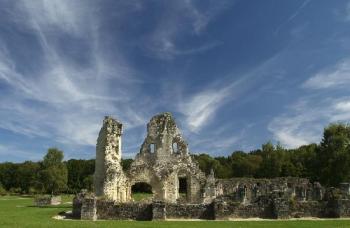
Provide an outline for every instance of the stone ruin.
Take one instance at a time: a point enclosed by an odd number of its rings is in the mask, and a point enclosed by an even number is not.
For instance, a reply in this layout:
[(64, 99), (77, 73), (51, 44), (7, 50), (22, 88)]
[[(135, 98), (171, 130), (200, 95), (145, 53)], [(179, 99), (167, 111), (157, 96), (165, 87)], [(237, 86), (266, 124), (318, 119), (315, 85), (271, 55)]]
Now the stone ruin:
[(180, 200), (179, 187), (179, 181), (186, 181), (186, 199), (181, 200), (193, 203), (199, 203), (203, 201), (203, 192), (206, 182), (206, 176), (199, 168), (198, 164), (194, 162), (189, 153), (188, 146), (170, 113), (163, 113), (152, 118), (147, 126), (147, 135), (143, 143), (139, 152), (127, 172), (123, 172), (121, 165), (121, 146), (122, 124), (110, 117), (106, 117), (105, 119), (97, 141), (96, 156), (96, 161), (94, 179), (94, 187), (96, 196), (103, 196), (108, 199), (118, 202), (127, 202), (131, 201), (131, 187), (137, 183), (147, 183), (152, 187), (152, 191), (154, 195), (154, 200), (174, 203)]
[[(73, 202), (73, 214), (82, 219), (123, 219), (146, 220), (169, 219), (224, 219), (257, 217), (262, 218), (320, 217), (350, 217), (350, 183), (342, 183), (339, 189), (332, 188), (326, 189), (318, 183), (310, 183), (309, 179), (292, 177), (268, 179), (241, 178), (223, 179), (216, 179), (212, 171), (207, 177), (200, 169), (198, 165), (190, 155), (188, 146), (170, 113), (163, 113), (153, 117), (147, 125), (147, 135), (128, 171), (123, 171), (121, 164), (122, 123), (110, 117), (105, 117), (97, 140), (96, 153), (96, 161), (94, 179), (94, 194), (81, 193), (76, 196)], [(133, 186), (139, 183), (145, 183), (151, 186), (153, 195), (152, 202), (133, 202), (131, 195)], [(181, 186), (185, 186), (185, 192), (180, 193)]]

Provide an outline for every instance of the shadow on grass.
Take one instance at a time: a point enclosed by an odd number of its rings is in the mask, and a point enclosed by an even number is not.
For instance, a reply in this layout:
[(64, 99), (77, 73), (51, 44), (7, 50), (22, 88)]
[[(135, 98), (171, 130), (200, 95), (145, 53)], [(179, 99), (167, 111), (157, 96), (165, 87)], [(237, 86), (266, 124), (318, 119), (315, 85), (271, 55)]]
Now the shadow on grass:
[(68, 205), (58, 205), (54, 206), (56, 205), (41, 206), (30, 205), (26, 207), (35, 208), (54, 208), (67, 209), (71, 209), (72, 207)]
[(34, 195), (28, 195), (14, 194), (6, 194), (4, 195), (0, 195), (0, 196), (7, 197), (11, 197), (26, 198), (33, 198), (36, 196)]

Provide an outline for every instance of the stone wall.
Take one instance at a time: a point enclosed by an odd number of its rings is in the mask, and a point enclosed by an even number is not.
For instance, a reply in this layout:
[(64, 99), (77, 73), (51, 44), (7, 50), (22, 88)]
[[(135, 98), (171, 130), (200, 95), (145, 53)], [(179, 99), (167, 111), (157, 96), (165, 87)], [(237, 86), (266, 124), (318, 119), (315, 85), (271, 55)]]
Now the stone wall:
[(125, 202), (131, 199), (130, 185), (122, 169), (121, 163), (121, 146), (122, 124), (114, 119), (110, 117), (105, 117), (104, 121), (97, 140), (96, 153), (95, 169), (94, 178), (94, 188), (96, 196), (103, 196), (108, 199), (113, 200), (117, 202)]
[(294, 201), (280, 196), (280, 194), (275, 192), (269, 195), (259, 197), (259, 199), (249, 204), (244, 204), (229, 196), (216, 198), (211, 204), (191, 204), (169, 203), (157, 201), (150, 203), (118, 203), (94, 197), (88, 196), (82, 199), (77, 197), (73, 205), (73, 215), (80, 215), (80, 218), (84, 220), (109, 219), (122, 220), (153, 220), (176, 219), (186, 219), (225, 220), (239, 218), (256, 218), (279, 219), (310, 217), (331, 218), (350, 217), (350, 199), (345, 199), (322, 201)]
[(214, 215), (213, 204), (171, 204), (162, 202), (144, 203), (117, 203), (113, 201), (99, 199), (92, 197), (88, 197), (83, 199), (77, 200), (73, 205), (73, 214), (76, 219), (79, 214), (82, 220), (94, 220), (99, 219), (110, 220), (141, 220), (145, 221), (150, 220), (179, 219), (214, 219)]
[(183, 138), (179, 128), (177, 127), (174, 119), (170, 113), (163, 113), (153, 117), (147, 125), (147, 134), (139, 152), (136, 156), (127, 174), (131, 186), (138, 182), (145, 182), (151, 185), (154, 195), (154, 200), (163, 201), (170, 203), (175, 203), (180, 199), (179, 190), (179, 178), (186, 178), (187, 186), (186, 202), (195, 203), (203, 202), (203, 191), (206, 181), (205, 174), (199, 168), (198, 164), (190, 157), (187, 143)]
[(256, 200), (261, 196), (267, 195), (274, 192), (279, 192), (288, 198), (292, 198), (298, 201), (315, 200), (322, 200), (325, 190), (320, 184), (316, 182), (312, 184), (308, 179), (302, 178), (286, 177), (281, 178), (266, 179), (244, 178), (220, 179), (216, 181), (216, 197), (223, 195), (232, 195), (235, 199), (237, 201), (247, 204)]
[(152, 220), (152, 206), (151, 204), (141, 203), (123, 203), (119, 204), (112, 201), (108, 201), (98, 200), (97, 203), (97, 218), (99, 219), (103, 219), (126, 220)]
[(34, 199), (34, 202), (36, 206), (44, 206), (53, 205), (57, 205), (61, 204), (61, 196), (42, 195), (38, 196), (37, 195)]
[(166, 216), (164, 216), (168, 219), (203, 219), (210, 220), (214, 219), (214, 211), (213, 204), (166, 204), (165, 207), (165, 212)]
[[(147, 134), (136, 157), (128, 170), (124, 172), (121, 165), (122, 124), (111, 117), (105, 117), (97, 140), (96, 151), (96, 161), (94, 179), (95, 196), (83, 194), (75, 198), (73, 204), (73, 214), (83, 219), (125, 219), (142, 220), (175, 218), (221, 219), (258, 217), (280, 219), (294, 217), (350, 217), (350, 211), (350, 183), (341, 183), (339, 189), (332, 188), (327, 190), (318, 183), (311, 183), (308, 179), (288, 177), (284, 178), (262, 179), (246, 178), (216, 179), (213, 171), (206, 177), (197, 164), (190, 155), (188, 145), (176, 123), (171, 113), (162, 113), (152, 117), (147, 126)], [(140, 182), (148, 183), (152, 188), (153, 196), (153, 203), (132, 203), (131, 190), (133, 185)]]

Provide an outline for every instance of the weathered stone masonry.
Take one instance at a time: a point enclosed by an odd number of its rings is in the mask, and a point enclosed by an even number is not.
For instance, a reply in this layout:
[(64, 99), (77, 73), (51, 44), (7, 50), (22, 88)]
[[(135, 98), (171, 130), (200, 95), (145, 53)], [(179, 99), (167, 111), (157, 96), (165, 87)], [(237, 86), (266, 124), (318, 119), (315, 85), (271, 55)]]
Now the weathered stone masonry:
[[(174, 219), (224, 219), (257, 217), (282, 219), (296, 217), (350, 217), (350, 183), (342, 183), (339, 189), (331, 188), (326, 189), (318, 183), (310, 183), (308, 179), (300, 178), (285, 178), (263, 179), (246, 178), (216, 179), (212, 171), (207, 177), (199, 168), (198, 164), (191, 158), (188, 146), (170, 113), (163, 113), (153, 117), (147, 125), (147, 135), (135, 159), (127, 172), (123, 171), (120, 163), (122, 154), (121, 149), (122, 124), (110, 117), (106, 117), (98, 137), (96, 151), (96, 163), (94, 179), (95, 194), (80, 193), (76, 196), (73, 202), (73, 215), (82, 219), (122, 219), (145, 220)], [(152, 202), (132, 202), (131, 189), (135, 183), (147, 183), (152, 187), (153, 197)], [(186, 191), (185, 195), (179, 193), (181, 180), (186, 184)]]
[(97, 140), (96, 153), (95, 169), (94, 178), (94, 187), (96, 196), (103, 196), (114, 201), (119, 202), (125, 202), (130, 201), (131, 197), (129, 182), (127, 178), (122, 169), (121, 163), (121, 146), (122, 124), (115, 120), (110, 117), (106, 117), (103, 122), (103, 125), (101, 129)]
[(147, 135), (141, 147), (140, 151), (137, 155), (128, 172), (124, 173), (120, 164), (121, 156), (121, 146), (122, 124), (110, 117), (106, 117), (104, 121), (97, 141), (96, 156), (96, 165), (94, 179), (95, 192), (96, 196), (103, 196), (107, 199), (117, 202), (129, 202), (131, 199), (131, 187), (136, 183), (144, 182), (152, 186), (155, 200), (175, 203), (180, 198), (179, 191), (179, 178), (185, 178), (187, 186), (186, 202), (199, 203), (203, 201), (203, 194), (202, 190), (206, 182), (206, 178), (203, 172), (201, 172), (197, 164), (193, 162), (188, 150), (187, 142), (183, 138), (170, 113), (163, 113), (152, 118), (147, 126)]

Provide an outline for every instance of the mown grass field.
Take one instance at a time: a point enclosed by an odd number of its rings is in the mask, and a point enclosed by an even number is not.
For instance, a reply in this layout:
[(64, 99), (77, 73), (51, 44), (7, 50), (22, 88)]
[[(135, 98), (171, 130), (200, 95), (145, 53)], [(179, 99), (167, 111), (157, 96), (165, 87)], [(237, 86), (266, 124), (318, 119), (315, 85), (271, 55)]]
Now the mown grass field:
[(69, 196), (62, 199), (66, 202), (59, 206), (53, 206), (41, 208), (33, 206), (33, 199), (29, 197), (4, 196), (0, 198), (0, 227), (124, 227), (126, 228), (131, 227), (140, 228), (153, 227), (182, 228), (216, 227), (220, 228), (237, 227), (270, 227), (281, 227), (285, 228), (292, 227), (304, 228), (315, 227), (319, 228), (324, 227), (334, 228), (335, 227), (350, 227), (350, 220), (328, 220), (306, 221), (299, 220), (297, 221), (167, 221), (159, 222), (149, 221), (145, 222), (137, 221), (98, 221), (94, 222), (90, 221), (68, 220), (55, 220), (52, 217), (63, 211), (67, 211), (71, 210), (71, 205), (67, 203), (71, 200)]
[(133, 200), (137, 202), (145, 200), (150, 199), (152, 198), (153, 194), (147, 193), (133, 193), (132, 196)]

